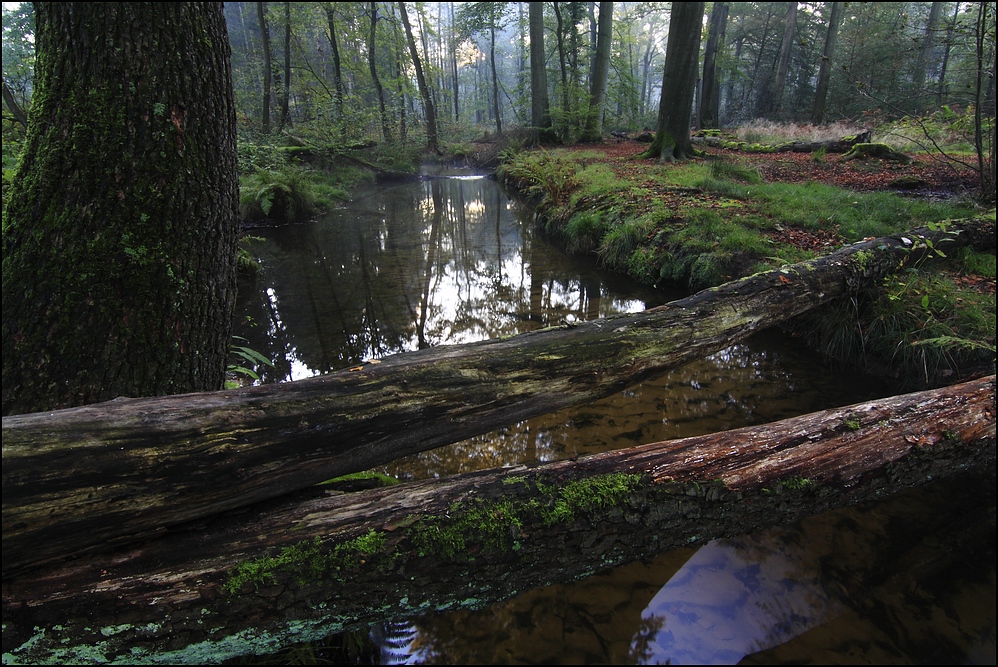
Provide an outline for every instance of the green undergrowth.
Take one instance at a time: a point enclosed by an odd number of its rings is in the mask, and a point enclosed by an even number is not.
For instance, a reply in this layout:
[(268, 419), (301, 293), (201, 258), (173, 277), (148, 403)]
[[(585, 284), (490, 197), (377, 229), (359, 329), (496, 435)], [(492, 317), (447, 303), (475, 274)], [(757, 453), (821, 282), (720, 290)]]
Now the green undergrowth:
[(796, 326), (810, 332), (817, 347), (829, 357), (843, 364), (878, 367), (882, 374), (895, 379), (908, 388), (942, 386), (965, 377), (994, 373), (996, 349), (996, 294), (961, 286), (957, 281), (960, 273), (995, 278), (995, 255), (961, 247), (951, 257), (939, 258), (929, 266), (912, 267), (884, 279), (881, 289), (864, 291), (853, 300), (838, 303), (804, 316)]
[[(593, 255), (602, 266), (650, 285), (676, 284), (697, 290), (755, 273), (815, 258), (820, 253), (785, 241), (790, 231), (837, 242), (837, 246), (821, 245), (821, 253), (867, 238), (885, 236), (978, 213), (968, 201), (941, 202), (904, 197), (888, 192), (855, 192), (820, 183), (766, 183), (757, 171), (737, 160), (698, 160), (675, 164), (624, 164), (619, 177), (610, 165), (566, 150), (524, 151), (509, 155), (496, 174), (505, 183), (536, 198), (542, 229), (570, 252)], [(947, 277), (960, 272), (994, 277), (994, 255), (964, 251), (892, 277), (852, 313), (836, 313), (809, 323), (820, 333), (821, 348), (834, 358), (881, 368), (913, 385), (937, 384), (973, 368), (994, 366), (994, 296), (978, 292)]]
[[(572, 523), (583, 514), (601, 512), (626, 505), (631, 495), (640, 486), (641, 476), (624, 473), (611, 473), (564, 482), (547, 482), (542, 479), (515, 475), (504, 480), (503, 484), (511, 487), (509, 493), (498, 499), (476, 497), (452, 504), (444, 514), (411, 517), (398, 523), (395, 529), (404, 529), (417, 555), (448, 559), (473, 559), (475, 554), (512, 552), (521, 548), (521, 530), (525, 524), (548, 525)], [(389, 551), (386, 533), (373, 530), (364, 535), (341, 543), (327, 544), (317, 537), (284, 547), (275, 555), (247, 561), (232, 568), (222, 588), (226, 592), (233, 595), (247, 585), (258, 587), (277, 581), (277, 577), (290, 577), (299, 585), (318, 580), (342, 579), (349, 576), (349, 571), (362, 565), (391, 561), (399, 555)], [(520, 484), (529, 500), (521, 500), (517, 488)]]

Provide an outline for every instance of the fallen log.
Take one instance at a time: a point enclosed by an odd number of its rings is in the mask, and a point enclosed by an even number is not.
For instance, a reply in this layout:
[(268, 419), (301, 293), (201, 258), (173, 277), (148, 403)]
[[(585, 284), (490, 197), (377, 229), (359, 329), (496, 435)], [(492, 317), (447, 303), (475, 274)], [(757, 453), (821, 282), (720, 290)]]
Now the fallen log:
[(115, 401), (59, 411), (3, 417), (3, 578), (57, 559), (146, 539), (167, 527), (281, 496), (339, 475), (365, 470), (401, 457), (472, 437), (520, 420), (600, 398), (651, 375), (721, 350), (761, 330), (875, 283), (897, 268), (961, 245), (995, 246), (994, 220), (972, 219), (950, 223), (945, 230), (917, 229), (908, 234), (862, 242), (818, 259), (734, 281), (638, 314), (546, 329), (508, 338), (401, 354), (351, 369), (301, 381), (218, 392)]
[(741, 534), (898, 491), (943, 476), (975, 469), (995, 473), (995, 376), (945, 388), (882, 399), (731, 431), (652, 444), (550, 464), (491, 470), (348, 494), (313, 490), (303, 495), (168, 531), (143, 545), (89, 556), (5, 580), (3, 588), (3, 649), (5, 657), (21, 663), (127, 661), (207, 663), (247, 654), (263, 654), (293, 643), (318, 639), (344, 629), (439, 608), (483, 605), (541, 585), (578, 579), (601, 569), (719, 537)]
[(876, 282), (899, 266), (933, 256), (931, 252), (968, 244), (994, 248), (994, 221), (975, 219), (950, 223), (946, 231), (925, 229), (851, 245), (825, 257), (735, 281), (638, 314), (546, 329), (508, 338), (401, 354), (344, 371), (296, 382), (209, 393), (111, 401), (72, 409), (3, 417), (3, 578), (55, 559), (143, 539), (167, 527), (283, 495), (329, 479), (480, 434), (520, 420), (600, 398), (655, 373), (723, 349), (763, 329)]
[(867, 130), (854, 135), (846, 136), (839, 139), (818, 141), (794, 141), (777, 144), (760, 144), (712, 134), (699, 134), (692, 137), (693, 143), (700, 143), (713, 147), (731, 150), (739, 150), (749, 152), (761, 152), (765, 153), (784, 152), (812, 153), (816, 151), (823, 150), (828, 153), (845, 153), (851, 150), (856, 145), (871, 142), (872, 130)]

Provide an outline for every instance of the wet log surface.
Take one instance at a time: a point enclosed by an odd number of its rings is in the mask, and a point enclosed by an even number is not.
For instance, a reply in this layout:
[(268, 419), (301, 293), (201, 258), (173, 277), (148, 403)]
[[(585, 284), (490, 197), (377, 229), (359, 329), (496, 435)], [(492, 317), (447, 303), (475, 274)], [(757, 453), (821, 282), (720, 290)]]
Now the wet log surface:
[[(330, 492), (323, 487), (166, 531), (141, 545), (83, 557), (3, 581), (3, 652), (22, 662), (57, 660), (141, 660), (205, 663), (243, 654), (258, 654), (355, 626), (419, 613), (429, 608), (479, 606), (537, 586), (581, 578), (599, 570), (718, 537), (741, 534), (898, 491), (940, 477), (968, 470), (995, 470), (995, 376), (950, 387), (882, 399), (752, 427), (653, 444), (556, 463), (485, 471), (353, 493)], [(373, 532), (381, 540), (366, 552), (338, 548)], [(594, 503), (559, 512), (559, 499), (572, 506), (571, 485)], [(622, 492), (609, 491), (613, 479), (628, 479)], [(240, 585), (231, 577), (237, 572), (257, 572)]]
[(994, 221), (973, 219), (952, 222), (946, 231), (923, 229), (855, 244), (818, 259), (734, 281), (642, 313), (541, 330), (508, 338), (401, 354), (363, 366), (297, 382), (210, 393), (113, 401), (79, 408), (3, 418), (3, 579), (56, 560), (148, 539), (164, 529), (285, 495), (337, 476), (368, 469), (395, 459), (472, 437), (527, 418), (598, 399), (646, 377), (723, 349), (759, 331), (836, 299), (850, 296), (911, 262), (932, 260), (927, 243), (946, 252), (960, 245), (995, 247)]

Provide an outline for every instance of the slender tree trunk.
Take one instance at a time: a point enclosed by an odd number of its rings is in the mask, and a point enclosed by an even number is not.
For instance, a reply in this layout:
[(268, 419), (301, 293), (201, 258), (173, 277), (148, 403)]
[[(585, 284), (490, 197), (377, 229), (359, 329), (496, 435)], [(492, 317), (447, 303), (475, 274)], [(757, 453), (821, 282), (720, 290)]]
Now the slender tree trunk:
[(531, 126), (532, 142), (536, 144), (552, 140), (554, 136), (551, 130), (552, 123), (550, 118), (544, 43), (543, 3), (530, 2), (528, 6), (529, 16), (531, 90)]
[(955, 31), (959, 15), (960, 3), (954, 3), (954, 13), (952, 19), (947, 25), (944, 51), (937, 88), (936, 99), (937, 106), (942, 106), (945, 98), (945, 81), (953, 40), (953, 35)]
[(284, 36), (284, 85), (279, 125), (278, 132), (280, 133), (285, 127), (288, 122), (289, 109), (290, 103), (291, 77), (291, 9), (290, 2), (284, 2), (285, 29)]
[(420, 59), (413, 36), (404, 1), (397, 4), (398, 5), (417, 78), (417, 83), (423, 100), (427, 123), (427, 149), (434, 153), (440, 154), (438, 143), (435, 110), (429, 87), (426, 81)]
[(944, 2), (932, 2), (922, 41), (920, 45), (913, 75), (913, 92), (916, 97), (914, 108), (916, 114), (920, 114), (924, 111), (925, 101), (927, 97), (925, 86), (931, 53), (934, 47), (935, 37), (942, 8)]
[(459, 92), (459, 73), (456, 54), (457, 48), (454, 25), (455, 19), (453, 2), (449, 2), (450, 36), (450, 45), (452, 76), (452, 84), (454, 103), (454, 113), (455, 123), (460, 123)]
[(556, 18), (557, 32), (557, 44), (559, 55), (559, 59), (561, 79), (563, 124), (562, 133), (562, 139), (567, 141), (569, 129), (569, 125), (568, 121), (570, 109), (566, 55), (564, 44), (564, 25), (559, 2), (552, 2)]
[(14, 118), (14, 120), (26, 128), (28, 123), (27, 115), (18, 103), (12, 92), (5, 81), (3, 83), (3, 99)]
[(690, 123), (694, 98), (702, 20), (704, 8), (704, 2), (680, 2), (672, 5), (669, 35), (655, 140), (641, 156), (667, 162), (688, 158), (692, 152), (690, 136)]
[(790, 61), (790, 57), (796, 32), (796, 26), (797, 2), (788, 2), (785, 23), (785, 28), (781, 46), (775, 81), (772, 86), (767, 92), (766, 108), (770, 114), (782, 114), (784, 90)]
[(832, 67), (832, 61), (838, 34), (838, 30), (842, 14), (842, 2), (832, 2), (831, 7), (831, 12), (828, 22), (827, 30), (821, 64), (819, 70), (818, 81), (812, 108), (812, 122), (817, 125), (824, 123), (826, 116), (826, 101)]
[(337, 122), (341, 124), (341, 128), (344, 121), (344, 90), (341, 60), (336, 33), (334, 10), (336, 3), (330, 2), (325, 5), (326, 15), (329, 32), (329, 37), (333, 67), (335, 97), (334, 102), (336, 107), (337, 117)]
[(261, 34), (263, 53), (263, 97), (262, 130), (265, 135), (270, 133), (271, 126), (270, 121), (271, 92), (272, 78), (272, 69), (269, 28), (266, 17), (266, 2), (257, 2), (257, 11)]
[(613, 2), (600, 2), (597, 45), (594, 54), (594, 61), (595, 67), (592, 75), (589, 105), (585, 127), (582, 136), (582, 141), (594, 142), (601, 140), (602, 130), (602, 122), (606, 96), (612, 36), (612, 20)]
[(719, 126), (719, 107), (720, 87), (716, 69), (717, 54), (722, 47), (724, 40), (725, 28), (728, 12), (728, 2), (715, 2), (711, 13), (708, 39), (705, 49), (702, 82), (702, 94), (700, 110), (700, 127), (715, 128)]
[(369, 68), (376, 91), (378, 99), (383, 138), (385, 142), (391, 142), (391, 133), (388, 115), (386, 107), (384, 91), (377, 73), (376, 60), (376, 34), (378, 15), (377, 2), (371, 1), (369, 5), (370, 19), (370, 26), (368, 46), (368, 54)]
[(492, 78), (492, 96), (493, 112), (495, 116), (497, 135), (502, 136), (501, 108), (499, 96), (498, 81), (495, 52), (496, 28), (494, 21), (490, 26), (490, 63)]
[(222, 388), (228, 355), (235, 290), (235, 252), (238, 199), (236, 175), (235, 120), (228, 39), (221, 3), (39, 3), (36, 7), (36, 67), (32, 114), (23, 155), (3, 216), (3, 415), (89, 404), (119, 397), (153, 396)]

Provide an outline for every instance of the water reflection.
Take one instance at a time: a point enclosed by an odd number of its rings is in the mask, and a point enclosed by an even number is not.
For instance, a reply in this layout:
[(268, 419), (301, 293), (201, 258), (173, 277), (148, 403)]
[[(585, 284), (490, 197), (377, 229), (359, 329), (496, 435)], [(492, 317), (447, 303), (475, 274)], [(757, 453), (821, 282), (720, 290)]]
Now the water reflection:
[(570, 584), (540, 588), (482, 610), (433, 613), (389, 625), (397, 639), (385, 642), (383, 629), (372, 634), (384, 664), (807, 664), (995, 664), (995, 598), (994, 471), (941, 481), (879, 501), (833, 511), (747, 536), (716, 540), (699, 549), (672, 550), (650, 561), (634, 563)]
[(646, 298), (622, 296), (612, 285), (619, 280), (595, 270), (590, 264), (567, 258), (534, 235), (517, 217), (516, 205), (490, 180), (479, 178), (432, 178), (413, 184), (379, 190), (315, 222), (255, 231), (260, 240), (250, 246), (264, 268), (253, 284), (244, 284), (240, 290), (236, 333), (275, 362), (275, 368), (257, 367), (264, 382), (292, 380), (332, 371), (369, 359), (436, 345), (461, 343), (512, 335), (566, 321), (585, 320), (639, 310), (666, 300), (665, 295), (645, 289)]

